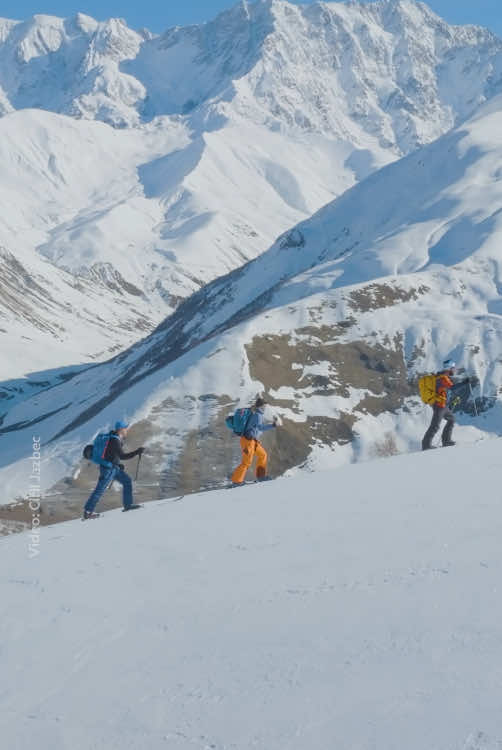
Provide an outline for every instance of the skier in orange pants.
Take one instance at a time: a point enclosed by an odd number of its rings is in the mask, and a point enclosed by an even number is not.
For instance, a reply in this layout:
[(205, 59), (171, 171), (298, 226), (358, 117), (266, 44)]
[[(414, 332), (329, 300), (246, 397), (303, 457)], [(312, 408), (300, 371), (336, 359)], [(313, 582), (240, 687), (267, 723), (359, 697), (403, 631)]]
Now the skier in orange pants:
[(246, 429), (244, 435), (240, 438), (240, 442), (242, 454), (242, 461), (232, 474), (231, 480), (234, 485), (240, 485), (244, 483), (245, 476), (252, 463), (255, 455), (257, 459), (256, 474), (257, 481), (263, 481), (267, 479), (267, 453), (258, 439), (262, 432), (276, 427), (276, 417), (272, 424), (264, 424), (263, 417), (263, 408), (266, 403), (264, 399), (259, 397), (252, 408), (252, 413), (246, 425)]

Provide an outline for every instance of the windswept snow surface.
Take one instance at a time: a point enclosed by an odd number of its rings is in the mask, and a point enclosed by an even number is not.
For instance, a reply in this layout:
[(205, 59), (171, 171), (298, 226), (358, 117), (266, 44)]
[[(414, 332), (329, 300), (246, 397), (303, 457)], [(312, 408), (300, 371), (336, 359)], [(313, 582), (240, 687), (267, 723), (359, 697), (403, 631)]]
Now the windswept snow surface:
[(95, 522), (71, 522), (43, 529), (37, 541), (24, 534), (2, 540), (2, 570), (0, 579), (2, 678), (0, 724), (3, 746), (27, 748), (34, 743), (45, 750), (205, 749), (273, 750), (496, 750), (501, 744), (502, 649), (500, 596), (502, 515), (500, 511), (500, 440), (492, 440), (472, 446), (398, 457), (301, 478), (185, 497), (181, 502), (157, 502), (128, 515), (114, 510)]

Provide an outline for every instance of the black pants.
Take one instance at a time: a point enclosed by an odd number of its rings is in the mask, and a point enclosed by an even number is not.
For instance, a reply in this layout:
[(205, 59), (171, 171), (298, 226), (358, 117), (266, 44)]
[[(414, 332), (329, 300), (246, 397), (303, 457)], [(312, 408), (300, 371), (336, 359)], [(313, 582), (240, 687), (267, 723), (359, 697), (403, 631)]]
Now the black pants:
[(443, 430), (441, 438), (443, 446), (444, 445), (450, 442), (455, 421), (454, 415), (446, 406), (442, 407), (437, 404), (432, 405), (433, 413), (431, 423), (422, 440), (422, 449), (424, 450), (429, 449), (433, 438), (438, 431), (442, 420), (446, 419), (446, 424)]

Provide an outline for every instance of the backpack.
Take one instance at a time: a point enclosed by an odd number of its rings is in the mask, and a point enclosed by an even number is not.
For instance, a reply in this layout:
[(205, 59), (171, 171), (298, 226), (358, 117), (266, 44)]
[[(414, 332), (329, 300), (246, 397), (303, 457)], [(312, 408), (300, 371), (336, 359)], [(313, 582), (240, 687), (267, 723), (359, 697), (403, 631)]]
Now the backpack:
[(83, 451), (83, 454), (85, 458), (101, 466), (109, 466), (111, 463), (103, 459), (110, 439), (114, 436), (108, 433), (99, 433), (92, 444), (86, 445)]
[(225, 421), (228, 428), (232, 430), (237, 436), (243, 436), (245, 432), (248, 422), (252, 414), (252, 410), (249, 408), (240, 408), (235, 411), (233, 415), (228, 416)]
[(427, 404), (431, 405), (436, 402), (437, 393), (436, 388), (437, 378), (437, 374), (428, 374), (419, 378), (418, 383), (419, 391), (422, 401)]

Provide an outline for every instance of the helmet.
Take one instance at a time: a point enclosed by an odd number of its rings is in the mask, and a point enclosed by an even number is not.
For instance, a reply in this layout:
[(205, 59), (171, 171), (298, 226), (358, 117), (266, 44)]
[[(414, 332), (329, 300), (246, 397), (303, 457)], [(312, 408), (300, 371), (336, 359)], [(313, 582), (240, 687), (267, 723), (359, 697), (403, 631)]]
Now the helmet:
[(446, 359), (443, 363), (443, 369), (446, 370), (454, 370), (456, 367), (456, 362), (451, 359)]
[(118, 420), (115, 424), (115, 431), (117, 431), (121, 429), (127, 429), (129, 426), (130, 425), (123, 420)]
[(255, 408), (259, 408), (266, 405), (267, 402), (266, 401), (263, 397), (257, 397), (256, 401), (255, 402)]

